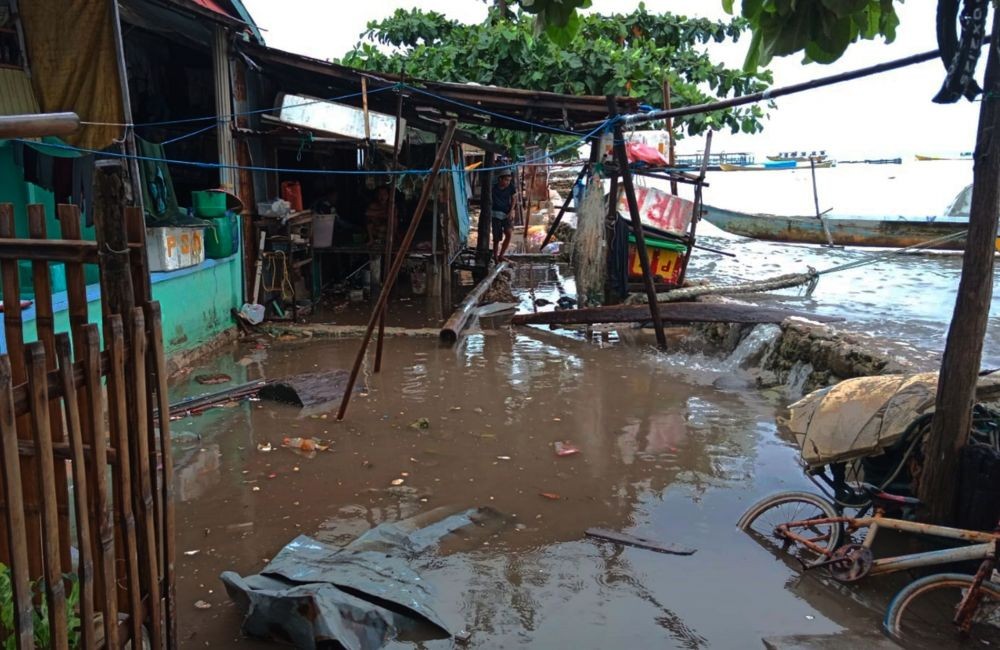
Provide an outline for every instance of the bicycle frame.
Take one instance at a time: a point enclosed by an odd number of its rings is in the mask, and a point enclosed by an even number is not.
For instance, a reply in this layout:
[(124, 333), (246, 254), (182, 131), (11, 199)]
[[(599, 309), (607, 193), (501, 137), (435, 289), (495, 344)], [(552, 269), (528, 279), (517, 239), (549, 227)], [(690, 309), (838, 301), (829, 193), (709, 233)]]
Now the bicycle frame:
[(868, 528), (862, 546), (870, 549), (874, 543), (878, 531), (884, 529), (942, 538), (973, 542), (968, 546), (876, 559), (867, 575), (879, 575), (914, 568), (974, 560), (983, 560), (995, 557), (1000, 534), (981, 532), (914, 522), (876, 516), (856, 518), (847, 517), (821, 518), (790, 522), (778, 525), (775, 532), (786, 541), (802, 545), (819, 554), (830, 557), (834, 554), (814, 542), (817, 538), (807, 538), (793, 531), (816, 525), (843, 524), (849, 532)]

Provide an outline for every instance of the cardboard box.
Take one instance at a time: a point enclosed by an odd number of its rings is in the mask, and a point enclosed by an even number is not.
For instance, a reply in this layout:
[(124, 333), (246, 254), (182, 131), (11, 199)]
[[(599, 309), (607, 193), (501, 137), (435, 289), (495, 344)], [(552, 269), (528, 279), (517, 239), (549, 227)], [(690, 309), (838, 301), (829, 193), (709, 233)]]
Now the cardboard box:
[(201, 264), (205, 260), (204, 233), (204, 228), (183, 228), (160, 227), (146, 229), (146, 242), (148, 259), (151, 272), (172, 271)]

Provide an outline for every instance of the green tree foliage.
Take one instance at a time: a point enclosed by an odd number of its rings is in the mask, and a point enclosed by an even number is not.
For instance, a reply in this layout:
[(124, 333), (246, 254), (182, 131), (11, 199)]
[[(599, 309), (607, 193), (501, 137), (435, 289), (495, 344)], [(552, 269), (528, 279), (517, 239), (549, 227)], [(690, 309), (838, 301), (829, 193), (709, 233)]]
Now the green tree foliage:
[[(651, 14), (642, 4), (635, 12), (608, 16), (580, 15), (577, 33), (565, 46), (535, 32), (535, 16), (516, 11), (506, 19), (493, 7), (485, 24), (465, 25), (440, 14), (416, 9), (396, 11), (390, 18), (370, 22), (363, 38), (341, 61), (346, 65), (437, 81), (466, 82), (583, 95), (627, 95), (652, 106), (662, 106), (662, 80), (670, 79), (673, 106), (691, 105), (761, 91), (772, 81), (770, 74), (730, 69), (711, 60), (701, 45), (738, 39), (748, 28), (747, 20), (716, 21), (665, 14)], [(762, 130), (763, 108), (754, 106), (682, 118), (677, 127), (693, 135), (711, 128), (728, 128), (735, 132), (755, 133)]]
[[(768, 65), (774, 56), (784, 56), (803, 51), (807, 62), (831, 63), (841, 57), (849, 45), (861, 39), (872, 40), (880, 36), (888, 43), (893, 42), (899, 22), (893, 0), (811, 0), (807, 1), (783, 0), (741, 0), (741, 15), (750, 23), (753, 35), (744, 66), (745, 71)], [(733, 14), (735, 0), (722, 0), (723, 6), (728, 13)]]

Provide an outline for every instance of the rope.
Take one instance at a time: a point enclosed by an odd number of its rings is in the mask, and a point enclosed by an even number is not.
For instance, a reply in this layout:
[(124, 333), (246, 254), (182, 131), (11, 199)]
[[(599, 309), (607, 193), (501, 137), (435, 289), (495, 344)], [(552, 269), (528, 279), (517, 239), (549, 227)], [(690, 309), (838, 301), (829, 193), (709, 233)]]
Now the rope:
[[(810, 267), (807, 272), (781, 275), (773, 278), (729, 285), (707, 285), (688, 287), (669, 291), (657, 294), (657, 302), (687, 301), (704, 295), (734, 294), (765, 292), (805, 285), (807, 286), (807, 295), (811, 294), (819, 277), (818, 271)], [(634, 294), (626, 300), (626, 304), (648, 304), (648, 297), (644, 294)]]
[(857, 268), (876, 263), (900, 254), (913, 251), (925, 249), (941, 243), (960, 239), (968, 233), (965, 229), (951, 234), (933, 239), (925, 242), (894, 250), (887, 253), (882, 253), (873, 255), (867, 258), (828, 268), (818, 272), (819, 275)]

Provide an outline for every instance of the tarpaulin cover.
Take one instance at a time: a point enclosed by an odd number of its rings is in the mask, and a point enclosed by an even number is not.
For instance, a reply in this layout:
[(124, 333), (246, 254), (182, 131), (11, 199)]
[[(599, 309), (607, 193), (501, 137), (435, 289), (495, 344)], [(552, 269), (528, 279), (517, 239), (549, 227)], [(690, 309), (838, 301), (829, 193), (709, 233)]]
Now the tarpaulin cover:
[[(918, 417), (934, 410), (938, 373), (922, 373), (913, 375), (885, 375), (854, 378), (811, 393), (789, 407), (790, 413), (786, 426), (795, 436), (800, 448), (803, 461), (810, 466), (817, 466), (876, 454), (900, 440), (909, 425)], [(980, 378), (979, 386), (997, 383), (1000, 379), (992, 375)]]
[(243, 631), (252, 636), (281, 638), (300, 648), (311, 649), (328, 642), (335, 642), (350, 650), (375, 650), (402, 632), (417, 630), (443, 638), (450, 636), (447, 626), (434, 608), (435, 596), (432, 589), (411, 566), (414, 560), (435, 547), (446, 536), (496, 513), (487, 509), (472, 509), (439, 519), (426, 526), (416, 527), (418, 521), (427, 521), (429, 513), (402, 522), (382, 524), (370, 530), (343, 548), (335, 548), (305, 536), (298, 537), (280, 551), (259, 575), (244, 577), (226, 571), (221, 577), (231, 598), (245, 613)]
[[(118, 70), (110, 0), (33, 0), (18, 4), (24, 31), (33, 88), (41, 110), (47, 112), (75, 111), (82, 121), (124, 123), (122, 98)], [(84, 126), (75, 134), (64, 137), (71, 145), (101, 150), (122, 136), (122, 126)]]

